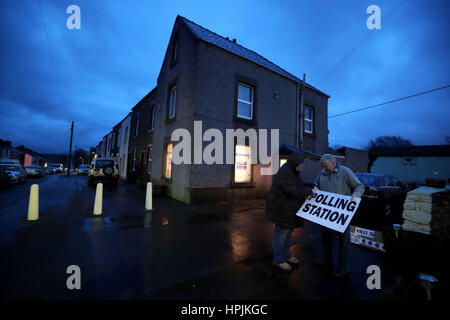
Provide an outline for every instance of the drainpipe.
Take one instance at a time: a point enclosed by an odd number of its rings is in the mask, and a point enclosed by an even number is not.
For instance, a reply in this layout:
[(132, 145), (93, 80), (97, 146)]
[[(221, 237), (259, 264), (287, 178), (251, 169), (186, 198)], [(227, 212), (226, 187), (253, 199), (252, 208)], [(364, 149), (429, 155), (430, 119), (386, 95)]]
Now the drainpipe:
[(303, 136), (304, 128), (303, 130), (304, 122), (304, 118), (303, 120), (304, 114), (304, 95), (306, 74), (304, 72), (303, 76), (303, 80), (301, 93), (300, 100), (300, 135), (301, 139), (300, 143), (300, 147), (303, 148)]

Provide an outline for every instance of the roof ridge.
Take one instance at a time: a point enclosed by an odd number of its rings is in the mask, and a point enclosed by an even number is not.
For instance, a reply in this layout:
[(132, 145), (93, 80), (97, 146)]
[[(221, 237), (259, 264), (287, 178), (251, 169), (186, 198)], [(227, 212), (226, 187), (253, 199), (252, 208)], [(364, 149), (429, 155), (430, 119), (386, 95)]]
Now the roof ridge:
[(218, 36), (227, 41), (229, 41), (236, 45), (237, 45), (244, 49), (252, 52), (268, 62), (274, 65), (290, 75), (296, 79), (300, 82), (304, 82), (296, 76), (289, 72), (273, 62), (263, 56), (255, 51), (243, 46), (236, 42), (234, 42), (219, 34), (209, 29), (198, 24), (193, 21), (182, 16), (179, 16), (179, 17), (192, 23), (201, 28)]

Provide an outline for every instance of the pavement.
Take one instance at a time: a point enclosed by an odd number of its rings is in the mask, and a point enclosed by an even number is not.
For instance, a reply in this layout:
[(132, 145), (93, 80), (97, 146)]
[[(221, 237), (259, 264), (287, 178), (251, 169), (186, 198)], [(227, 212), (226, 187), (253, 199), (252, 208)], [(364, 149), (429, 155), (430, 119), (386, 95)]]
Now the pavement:
[[(300, 261), (299, 266), (287, 273), (272, 266), (272, 239), (273, 225), (265, 217), (265, 200), (255, 200), (198, 205), (187, 205), (165, 197), (154, 197), (152, 211), (145, 211), (145, 190), (123, 181), (116, 187), (104, 187), (102, 216), (92, 216), (96, 188), (88, 187), (86, 176), (69, 176), (59, 174), (31, 180), (0, 191), (0, 298), (5, 299), (49, 299), (68, 300), (91, 299), (223, 299), (318, 300), (335, 299), (380, 300), (384, 290), (368, 290), (366, 268), (374, 264), (380, 266), (382, 289), (387, 288), (393, 280), (383, 254), (351, 243), (349, 251), (350, 278), (346, 281), (333, 279), (328, 273), (313, 266), (312, 261), (317, 258), (321, 248), (319, 227), (307, 222), (293, 233), (291, 251)], [(26, 221), (30, 185), (37, 182), (40, 190), (39, 221)], [(69, 265), (78, 265), (81, 271), (81, 290), (69, 290), (65, 284), (70, 275), (66, 272)]]

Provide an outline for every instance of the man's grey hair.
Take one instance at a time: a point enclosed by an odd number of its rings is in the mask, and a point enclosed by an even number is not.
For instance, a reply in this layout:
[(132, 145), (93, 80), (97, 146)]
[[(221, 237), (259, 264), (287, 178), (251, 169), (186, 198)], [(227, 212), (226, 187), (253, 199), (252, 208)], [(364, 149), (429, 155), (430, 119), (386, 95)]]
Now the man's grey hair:
[(336, 163), (336, 159), (333, 155), (329, 154), (325, 154), (321, 156), (320, 163), (326, 162), (333, 163), (333, 162)]

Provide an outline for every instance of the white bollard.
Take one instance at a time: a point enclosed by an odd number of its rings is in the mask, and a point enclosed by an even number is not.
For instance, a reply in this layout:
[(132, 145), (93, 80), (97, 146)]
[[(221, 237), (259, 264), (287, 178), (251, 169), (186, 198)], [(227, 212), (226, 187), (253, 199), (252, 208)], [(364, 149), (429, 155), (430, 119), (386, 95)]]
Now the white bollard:
[(30, 221), (34, 221), (39, 219), (39, 187), (37, 184), (33, 184), (30, 189), (29, 205), (28, 209), (28, 213), (27, 220)]
[(146, 194), (145, 209), (148, 210), (152, 210), (152, 184), (153, 183), (149, 182), (147, 184)]
[(98, 183), (96, 189), (95, 199), (93, 215), (101, 215), (102, 213), (102, 199), (103, 189), (103, 185), (102, 183)]

